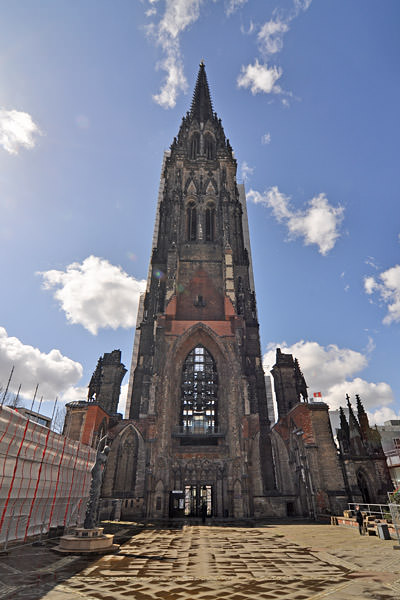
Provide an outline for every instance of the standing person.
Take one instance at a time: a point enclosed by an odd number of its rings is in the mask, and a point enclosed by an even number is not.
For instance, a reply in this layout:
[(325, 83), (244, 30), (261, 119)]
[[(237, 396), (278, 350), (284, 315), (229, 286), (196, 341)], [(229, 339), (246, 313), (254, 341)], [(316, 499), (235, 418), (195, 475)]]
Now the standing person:
[(206, 521), (207, 511), (207, 505), (205, 501), (203, 501), (201, 508), (201, 514), (202, 522), (204, 525)]
[(358, 504), (356, 507), (355, 517), (359, 527), (359, 531), (360, 535), (363, 535), (363, 516), (360, 510), (360, 508)]

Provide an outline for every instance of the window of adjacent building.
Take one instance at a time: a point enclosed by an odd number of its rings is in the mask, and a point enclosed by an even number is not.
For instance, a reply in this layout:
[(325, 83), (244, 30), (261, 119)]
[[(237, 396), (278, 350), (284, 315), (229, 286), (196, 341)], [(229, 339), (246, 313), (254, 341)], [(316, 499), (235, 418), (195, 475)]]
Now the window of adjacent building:
[(394, 448), (400, 450), (400, 438), (394, 438), (393, 440)]
[(197, 217), (195, 204), (194, 202), (190, 202), (187, 207), (187, 219), (186, 217), (187, 223), (186, 227), (187, 229), (187, 241), (196, 241), (196, 235)]
[(198, 345), (189, 353), (184, 362), (182, 372), (182, 384), (181, 389), (182, 393), (181, 408), (181, 424), (186, 432), (197, 434), (205, 434), (214, 432), (217, 424), (217, 400), (218, 382), (216, 365), (212, 356), (203, 345)]
[(214, 241), (215, 235), (215, 207), (212, 205), (208, 205), (205, 212), (205, 237), (206, 241)]

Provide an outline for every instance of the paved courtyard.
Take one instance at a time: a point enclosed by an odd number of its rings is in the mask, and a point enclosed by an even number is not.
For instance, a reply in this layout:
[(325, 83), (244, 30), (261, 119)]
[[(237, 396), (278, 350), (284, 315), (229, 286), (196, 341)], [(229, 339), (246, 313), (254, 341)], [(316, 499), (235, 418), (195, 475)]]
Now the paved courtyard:
[(60, 555), (45, 547), (28, 547), (12, 550), (7, 557), (0, 557), (0, 599), (91, 600), (219, 600), (286, 599), (383, 600), (400, 598), (400, 550), (394, 549), (396, 542), (380, 540), (376, 537), (359, 536), (357, 531), (335, 526), (295, 522), (258, 525), (253, 527), (185, 525), (181, 528), (160, 528), (148, 526), (141, 529), (121, 525), (119, 536), (125, 536), (119, 553), (90, 560), (81, 557)]

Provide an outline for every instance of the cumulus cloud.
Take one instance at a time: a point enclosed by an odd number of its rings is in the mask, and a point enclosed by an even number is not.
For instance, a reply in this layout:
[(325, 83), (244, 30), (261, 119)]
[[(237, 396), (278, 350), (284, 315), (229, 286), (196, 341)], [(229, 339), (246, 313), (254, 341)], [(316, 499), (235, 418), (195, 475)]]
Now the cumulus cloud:
[(0, 145), (10, 154), (17, 154), (21, 148), (25, 148), (30, 149), (34, 147), (36, 142), (36, 136), (41, 133), (38, 126), (34, 122), (32, 118), (28, 113), (15, 110), (7, 110), (0, 107)]
[(336, 207), (332, 206), (324, 194), (320, 194), (309, 201), (306, 210), (294, 210), (290, 204), (290, 198), (279, 191), (278, 186), (273, 186), (263, 194), (254, 190), (250, 190), (247, 195), (248, 200), (257, 204), (261, 204), (271, 209), (274, 216), (278, 222), (284, 222), (288, 229), (290, 239), (302, 237), (305, 245), (316, 244), (321, 254), (326, 255), (334, 246), (340, 235), (340, 228), (343, 218), (344, 208), (340, 206)]
[(393, 409), (385, 406), (373, 412), (367, 411), (369, 419), (370, 424), (376, 424), (380, 425), (389, 420), (400, 420), (400, 415), (396, 413)]
[(196, 22), (200, 15), (200, 7), (203, 0), (166, 0), (165, 11), (162, 17), (158, 23), (152, 23), (147, 29), (148, 33), (162, 49), (164, 57), (156, 67), (166, 72), (166, 77), (159, 93), (154, 95), (153, 98), (158, 104), (164, 108), (173, 108), (176, 104), (177, 97), (180, 92), (186, 92), (188, 85), (183, 70), (183, 64), (180, 46), (180, 34), (191, 25)]
[(310, 396), (315, 392), (321, 392), (323, 401), (327, 403), (332, 410), (346, 405), (346, 393), (353, 399), (355, 394), (359, 394), (366, 409), (374, 413), (380, 412), (387, 414), (392, 410), (388, 405), (392, 403), (394, 399), (392, 390), (389, 384), (382, 382), (376, 383), (367, 381), (355, 375), (366, 367), (368, 363), (367, 357), (363, 353), (346, 348), (340, 348), (334, 344), (323, 346), (316, 342), (302, 340), (291, 345), (284, 343), (278, 344), (272, 343), (268, 345), (267, 350), (263, 358), (264, 367), (275, 364), (276, 347), (280, 347), (282, 352), (291, 354), (299, 360), (300, 366), (307, 382)]
[(226, 6), (225, 11), (227, 16), (229, 16), (235, 12), (240, 8), (246, 4), (248, 0), (228, 0), (225, 4)]
[(16, 392), (21, 383), (21, 394), (32, 397), (37, 384), (39, 383), (38, 399), (41, 395), (48, 399), (53, 399), (78, 382), (82, 375), (83, 370), (81, 364), (65, 356), (56, 348), (47, 353), (41, 352), (38, 348), (25, 344), (17, 338), (8, 336), (7, 331), (0, 326), (0, 382), (5, 389), (12, 366), (14, 365), (14, 371), (9, 391)]
[(65, 271), (53, 270), (37, 273), (43, 277), (43, 288), (47, 290), (54, 290), (54, 297), (60, 305), (70, 323), (82, 325), (95, 336), (100, 328), (110, 328), (115, 329), (119, 327), (129, 328), (135, 326), (137, 309), (140, 293), (145, 291), (146, 280), (137, 280), (123, 271), (121, 267), (113, 265), (106, 260), (94, 256), (90, 256), (81, 263), (76, 262), (67, 266)]
[(381, 300), (387, 307), (387, 313), (383, 320), (383, 323), (388, 325), (394, 322), (400, 322), (400, 265), (396, 265), (381, 273), (377, 279), (371, 276), (364, 278), (364, 287), (365, 291), (369, 296), (376, 292)]
[(268, 64), (260, 64), (257, 59), (256, 59), (254, 64), (250, 64), (241, 67), (241, 74), (238, 76), (237, 81), (238, 87), (250, 88), (252, 94), (265, 93), (267, 94), (272, 93), (280, 94), (282, 90), (276, 83), (282, 74), (282, 70), (276, 66), (268, 66)]
[(243, 182), (244, 182), (248, 181), (249, 177), (253, 174), (254, 170), (254, 168), (248, 165), (249, 164), (245, 161), (244, 160), (241, 166), (241, 174)]

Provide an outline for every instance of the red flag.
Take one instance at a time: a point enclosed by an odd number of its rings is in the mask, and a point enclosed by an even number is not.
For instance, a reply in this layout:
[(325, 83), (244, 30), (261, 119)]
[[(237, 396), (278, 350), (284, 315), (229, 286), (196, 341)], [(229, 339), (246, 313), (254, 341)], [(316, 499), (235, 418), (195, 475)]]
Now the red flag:
[(314, 392), (313, 396), (316, 397), (322, 398), (320, 397), (322, 397), (322, 393), (320, 392)]

